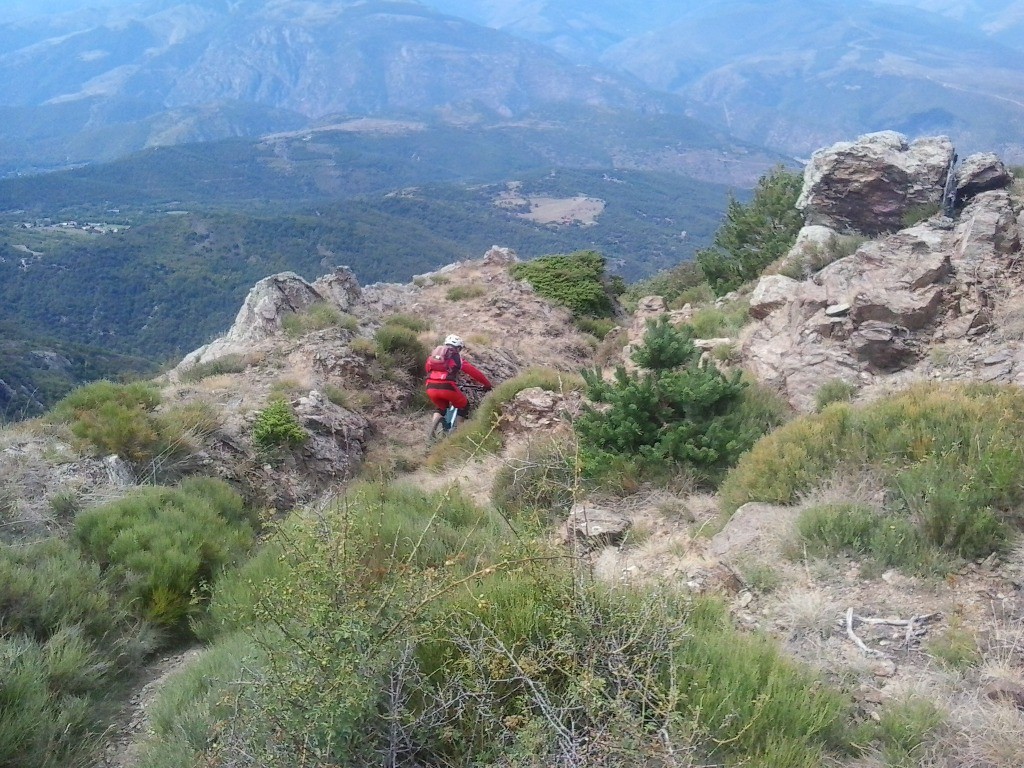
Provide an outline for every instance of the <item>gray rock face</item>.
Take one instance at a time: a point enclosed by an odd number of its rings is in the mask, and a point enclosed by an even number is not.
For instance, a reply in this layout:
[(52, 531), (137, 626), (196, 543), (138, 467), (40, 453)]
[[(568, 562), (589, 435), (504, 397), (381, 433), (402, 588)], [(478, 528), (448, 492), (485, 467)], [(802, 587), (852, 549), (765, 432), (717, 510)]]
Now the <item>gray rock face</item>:
[(294, 403), (295, 414), (300, 423), (310, 433), (310, 439), (302, 446), (297, 462), (302, 470), (302, 476), (314, 479), (317, 491), (341, 480), (350, 479), (359, 467), (370, 432), (370, 423), (365, 417), (331, 403), (321, 392), (313, 390)]
[[(1020, 203), (1005, 190), (989, 190), (971, 196), (954, 222), (935, 218), (861, 244), (855, 253), (826, 266), (809, 279), (791, 284), (775, 276), (763, 278), (751, 297), (751, 314), (760, 321), (747, 328), (741, 341), (741, 359), (756, 377), (781, 389), (797, 409), (811, 410), (818, 387), (834, 378), (857, 384), (865, 391), (877, 384), (879, 393), (895, 375), (901, 383), (926, 378), (1024, 382), (1024, 344), (1021, 332), (1009, 327), (1002, 346), (996, 345), (1000, 317), (1013, 323), (1024, 303), (1024, 284)], [(936, 344), (955, 345), (934, 356), (930, 354)]]
[(874, 235), (899, 229), (907, 212), (916, 207), (937, 206), (941, 203), (944, 187), (955, 155), (952, 143), (945, 137), (924, 138), (908, 143), (904, 135), (891, 131), (863, 135), (856, 142), (842, 142), (814, 153), (805, 170), (804, 186), (796, 207), (804, 212), (808, 224), (827, 226), (837, 231)]
[(349, 311), (361, 298), (362, 290), (355, 275), (349, 267), (344, 266), (337, 268), (331, 273), (317, 279), (312, 285), (313, 290), (323, 298), (335, 304), (343, 311)]
[(982, 192), (1007, 188), (1012, 181), (1012, 177), (1001, 159), (993, 153), (976, 153), (966, 158), (957, 172), (957, 180), (956, 193), (958, 201), (963, 202)]
[(310, 284), (297, 274), (290, 272), (280, 273), (260, 280), (250, 291), (227, 334), (185, 356), (175, 370), (182, 371), (201, 363), (207, 363), (232, 355), (242, 355), (252, 352), (256, 344), (280, 333), (283, 316), (302, 311), (318, 302), (327, 301), (347, 311), (360, 301), (361, 290), (353, 273), (346, 267), (342, 267)]
[(749, 313), (753, 318), (762, 319), (776, 309), (788, 303), (795, 294), (799, 285), (798, 281), (782, 275), (769, 275), (761, 278), (751, 296)]

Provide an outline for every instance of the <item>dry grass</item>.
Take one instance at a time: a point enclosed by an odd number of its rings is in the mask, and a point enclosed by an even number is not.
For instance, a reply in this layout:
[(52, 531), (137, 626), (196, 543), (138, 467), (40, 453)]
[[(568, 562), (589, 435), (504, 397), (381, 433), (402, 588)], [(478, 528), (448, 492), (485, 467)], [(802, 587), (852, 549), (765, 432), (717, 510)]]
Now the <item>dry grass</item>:
[(842, 612), (841, 606), (822, 590), (813, 588), (797, 588), (786, 592), (779, 601), (776, 607), (779, 622), (793, 633), (798, 633), (827, 638), (835, 630)]

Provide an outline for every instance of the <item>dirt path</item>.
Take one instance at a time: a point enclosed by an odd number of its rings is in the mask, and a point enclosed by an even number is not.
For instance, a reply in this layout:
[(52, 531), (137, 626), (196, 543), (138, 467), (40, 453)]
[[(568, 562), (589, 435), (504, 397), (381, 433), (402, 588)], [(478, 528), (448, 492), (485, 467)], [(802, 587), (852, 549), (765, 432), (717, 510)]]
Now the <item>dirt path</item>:
[(199, 658), (204, 649), (195, 647), (173, 655), (162, 657), (151, 665), (139, 681), (134, 693), (124, 705), (107, 732), (107, 743), (93, 768), (135, 768), (142, 742), (149, 732), (150, 720), (148, 710), (166, 681)]

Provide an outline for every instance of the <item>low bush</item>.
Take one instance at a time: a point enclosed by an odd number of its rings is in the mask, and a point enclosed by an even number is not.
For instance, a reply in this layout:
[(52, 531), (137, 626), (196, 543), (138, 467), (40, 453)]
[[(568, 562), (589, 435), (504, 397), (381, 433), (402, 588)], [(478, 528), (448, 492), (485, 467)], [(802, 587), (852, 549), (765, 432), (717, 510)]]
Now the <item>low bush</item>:
[(486, 290), (483, 286), (477, 285), (469, 285), (467, 286), (452, 286), (446, 292), (446, 297), (449, 301), (456, 302), (480, 297), (486, 295)]
[(309, 434), (300, 424), (287, 400), (280, 398), (272, 401), (258, 413), (252, 427), (252, 439), (257, 448), (267, 451), (283, 448), (291, 448), (302, 444), (309, 438)]
[(683, 305), (678, 302), (682, 297), (686, 297), (685, 303), (691, 301), (696, 292), (702, 291), (701, 295), (704, 302), (714, 301), (714, 295), (706, 281), (700, 268), (694, 261), (684, 261), (672, 268), (658, 273), (649, 278), (630, 285), (622, 295), (621, 302), (631, 312), (635, 312), (640, 299), (651, 295), (661, 296), (668, 306), (675, 307)]
[(384, 325), (391, 325), (403, 327), (416, 333), (420, 333), (431, 328), (431, 324), (428, 319), (403, 313), (387, 316), (384, 320)]
[[(222, 636), (201, 666), (167, 688), (154, 710), (155, 741), (147, 747), (143, 768), (171, 768), (216, 760), (230, 764), (241, 760), (273, 768), (306, 764), (375, 765), (387, 753), (391, 766), (500, 764), (522, 768), (542, 764), (634, 765), (657, 759), (668, 745), (718, 763), (797, 768), (821, 765), (845, 747), (843, 698), (815, 675), (782, 658), (766, 638), (742, 638), (731, 626), (725, 608), (664, 589), (650, 595), (601, 588), (572, 570), (570, 557), (515, 538), (502, 520), (449, 493), (425, 495), (417, 489), (363, 486), (320, 515), (303, 515), (284, 522), (271, 540), (273, 555), (249, 576), (231, 581), (246, 631)], [(436, 528), (445, 545), (429, 545)], [(230, 617), (222, 626), (229, 632), (239, 625)]]
[(761, 420), (769, 416), (769, 410), (758, 407), (745, 408), (745, 391), (750, 386), (738, 371), (727, 377), (711, 363), (700, 363), (701, 353), (692, 340), (693, 331), (688, 325), (677, 329), (664, 319), (649, 326), (644, 343), (633, 352), (633, 360), (642, 370), (631, 374), (619, 366), (611, 383), (597, 371), (584, 373), (588, 398), (604, 407), (592, 407), (573, 422), (583, 449), (583, 473), (591, 477), (606, 477), (615, 457), (626, 458), (643, 474), (663, 474), (667, 471), (683, 470), (708, 483), (715, 484), (725, 470), (765, 432)]
[(585, 333), (589, 333), (598, 339), (602, 340), (610, 333), (619, 326), (614, 320), (607, 318), (596, 318), (584, 316), (575, 318), (575, 323), (578, 328)]
[(552, 255), (512, 265), (509, 270), (515, 279), (528, 281), (539, 295), (568, 308), (575, 316), (610, 317), (614, 310), (614, 289), (605, 272), (605, 258), (595, 251), (579, 251), (569, 254)]
[(856, 384), (840, 379), (832, 379), (823, 383), (815, 393), (815, 407), (819, 412), (832, 403), (851, 401), (859, 389)]
[(100, 454), (116, 454), (129, 461), (142, 463), (163, 452), (168, 443), (162, 433), (161, 424), (153, 413), (160, 402), (160, 394), (153, 385), (141, 383), (119, 384), (108, 381), (97, 381), (76, 389), (55, 405), (48, 415), (52, 421), (69, 424), (74, 435), (88, 443)]
[(496, 474), (492, 484), (491, 497), (492, 503), (507, 516), (514, 518), (531, 513), (538, 516), (541, 521), (549, 523), (569, 510), (575, 498), (579, 481), (577, 469), (576, 447), (572, 441), (552, 439), (537, 443), (530, 443), (520, 456), (509, 458)]
[(211, 583), (224, 567), (238, 562), (253, 544), (254, 531), (241, 497), (221, 481), (205, 478), (187, 481), (176, 489), (156, 487), (142, 489), (118, 501), (83, 512), (76, 520), (74, 536), (84, 555), (97, 564), (128, 596), (139, 616), (161, 627), (177, 632), (187, 632), (187, 620), (198, 608), (193, 599), (195, 590), (203, 584)]
[(419, 339), (416, 332), (402, 325), (391, 325), (385, 324), (376, 333), (374, 338), (375, 344), (374, 354), (377, 360), (385, 364), (408, 372), (414, 375), (419, 375), (423, 370), (429, 352)]
[(83, 561), (79, 554), (64, 541), (54, 539), (28, 545), (0, 546), (0, 689), (0, 766), (49, 766), (90, 764), (102, 727), (100, 721), (104, 700), (125, 676), (131, 674), (155, 645), (155, 636), (129, 614), (127, 606), (118, 600), (112, 584), (96, 564)]
[(689, 322), (695, 338), (706, 339), (720, 337), (735, 337), (749, 321), (749, 302), (743, 298), (729, 303), (722, 307), (710, 306), (697, 310)]
[(1024, 489), (1017, 480), (1024, 471), (1024, 456), (1018, 448), (1024, 436), (1024, 394), (1015, 388), (984, 385), (954, 386), (922, 385), (890, 398), (856, 408), (845, 404), (834, 404), (820, 413), (795, 420), (759, 441), (741, 460), (722, 486), (723, 503), (729, 513), (748, 500), (788, 504), (846, 468), (868, 468), (879, 474), (889, 491), (885, 512), (914, 524), (931, 547), (965, 558), (983, 557), (1004, 550), (1020, 504), (1024, 501)]
[(301, 312), (289, 313), (282, 316), (281, 321), (282, 328), (288, 337), (296, 338), (311, 332), (331, 328), (338, 328), (349, 331), (355, 331), (358, 327), (358, 320), (351, 315), (342, 312), (337, 305), (326, 302), (316, 302), (307, 307)]
[(205, 363), (198, 363), (183, 370), (179, 373), (179, 379), (184, 383), (196, 383), (204, 379), (217, 375), (238, 373), (242, 372), (253, 363), (247, 356), (240, 354), (230, 354)]
[(934, 742), (934, 735), (944, 722), (944, 717), (933, 702), (922, 698), (905, 698), (890, 702), (881, 712), (877, 730), (878, 738), (881, 744), (881, 751), (886, 760), (886, 765), (892, 768), (914, 768), (927, 764), (930, 744)]
[(879, 570), (894, 568), (917, 575), (933, 575), (948, 571), (951, 564), (930, 546), (923, 533), (907, 519), (891, 514), (881, 514), (868, 507), (855, 504), (835, 504), (812, 507), (801, 513), (797, 526), (802, 552), (812, 556), (830, 556), (842, 553), (871, 559)]

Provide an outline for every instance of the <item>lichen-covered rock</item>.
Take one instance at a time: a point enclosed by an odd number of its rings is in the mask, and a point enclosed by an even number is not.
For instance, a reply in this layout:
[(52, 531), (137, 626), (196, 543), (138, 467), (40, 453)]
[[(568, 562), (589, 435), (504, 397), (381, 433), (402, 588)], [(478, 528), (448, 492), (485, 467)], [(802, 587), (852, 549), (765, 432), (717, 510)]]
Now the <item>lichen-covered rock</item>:
[(822, 225), (840, 232), (852, 232), (873, 235), (900, 229), (908, 212), (915, 208), (938, 207), (942, 202), (945, 185), (955, 156), (954, 147), (947, 137), (924, 138), (908, 143), (906, 137), (892, 130), (863, 135), (854, 142), (842, 142), (815, 152), (805, 169), (804, 184), (797, 206), (804, 213), (807, 224)]

